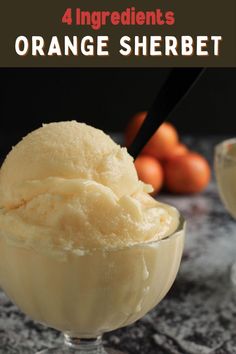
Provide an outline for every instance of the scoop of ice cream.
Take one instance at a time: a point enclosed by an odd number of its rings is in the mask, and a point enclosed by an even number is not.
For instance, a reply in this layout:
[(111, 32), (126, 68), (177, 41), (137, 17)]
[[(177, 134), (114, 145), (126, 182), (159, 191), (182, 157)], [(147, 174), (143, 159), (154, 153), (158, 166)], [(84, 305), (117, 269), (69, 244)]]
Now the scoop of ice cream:
[(232, 140), (228, 142), (230, 143), (224, 145), (224, 150), (223, 152), (228, 156), (231, 158), (235, 158), (236, 156), (236, 146), (235, 141), (233, 138)]
[(1, 194), (0, 231), (8, 240), (18, 244), (43, 249), (50, 253), (59, 250), (78, 252), (101, 248), (105, 249), (123, 247), (162, 238), (175, 231), (178, 224), (178, 213), (176, 209), (159, 203), (146, 193), (149, 187), (139, 181), (134, 167), (133, 160), (126, 150), (113, 142), (109, 137), (99, 130), (78, 122), (61, 122), (48, 124), (26, 136), (8, 155), (0, 171), (0, 190)]
[[(107, 135), (101, 131), (85, 124), (73, 121), (69, 122), (53, 123), (45, 125), (41, 128), (34, 131), (28, 135), (12, 149), (2, 166), (0, 173), (0, 206), (9, 207), (14, 207), (19, 205), (31, 198), (28, 188), (25, 187), (28, 181), (38, 180), (42, 181), (50, 177), (60, 177), (66, 179), (83, 179), (92, 180), (110, 188), (119, 197), (134, 192), (138, 186), (138, 179), (137, 174), (133, 165), (133, 161), (126, 149), (119, 146)], [(37, 194), (35, 185), (33, 191)]]

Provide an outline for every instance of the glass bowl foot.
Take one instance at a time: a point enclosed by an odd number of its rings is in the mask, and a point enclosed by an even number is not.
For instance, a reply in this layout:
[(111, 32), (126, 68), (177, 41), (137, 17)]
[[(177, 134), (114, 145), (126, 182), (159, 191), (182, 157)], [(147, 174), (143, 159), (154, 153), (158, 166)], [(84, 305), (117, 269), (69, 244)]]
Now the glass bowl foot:
[(128, 354), (123, 352), (115, 350), (111, 348), (104, 348), (103, 345), (102, 341), (102, 337), (100, 336), (96, 338), (82, 339), (76, 338), (78, 337), (71, 337), (65, 334), (64, 337), (64, 346), (62, 343), (62, 346), (58, 348), (51, 348), (43, 350), (37, 353), (38, 354)]
[(35, 354), (89, 354), (127, 354), (127, 353), (116, 350), (109, 348), (105, 348), (107, 347), (94, 351), (90, 351), (72, 350), (69, 348), (52, 348), (40, 351)]

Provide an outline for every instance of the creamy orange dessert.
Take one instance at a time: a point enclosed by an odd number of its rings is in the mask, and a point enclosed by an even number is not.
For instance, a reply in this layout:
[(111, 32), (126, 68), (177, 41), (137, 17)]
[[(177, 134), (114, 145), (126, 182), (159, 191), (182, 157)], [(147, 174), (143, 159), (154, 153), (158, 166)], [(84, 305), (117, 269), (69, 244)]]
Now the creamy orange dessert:
[(12, 300), (26, 313), (36, 320), (69, 334), (84, 338), (97, 336), (104, 332), (124, 326), (139, 319), (163, 298), (172, 284), (178, 270), (183, 249), (184, 235), (183, 221), (175, 208), (158, 202), (147, 194), (153, 189), (138, 180), (132, 157), (103, 132), (90, 126), (74, 121), (48, 124), (28, 135), (14, 147), (7, 157), (0, 171), (0, 281), (3, 288)]
[(232, 216), (236, 219), (236, 182), (235, 184), (236, 178), (236, 139), (231, 139), (223, 142), (216, 147), (215, 162), (215, 168), (216, 176), (220, 194), (223, 201), (226, 207)]

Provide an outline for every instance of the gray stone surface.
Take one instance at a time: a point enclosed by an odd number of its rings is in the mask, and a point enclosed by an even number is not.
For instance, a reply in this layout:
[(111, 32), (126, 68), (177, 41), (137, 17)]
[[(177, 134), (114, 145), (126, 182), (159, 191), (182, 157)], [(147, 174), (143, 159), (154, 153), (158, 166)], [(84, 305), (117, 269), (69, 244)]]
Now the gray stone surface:
[[(124, 350), (130, 354), (236, 354), (236, 303), (234, 293), (230, 285), (229, 274), (229, 267), (236, 258), (236, 223), (226, 212), (219, 199), (214, 180), (204, 193), (191, 197), (162, 194), (159, 199), (177, 206), (184, 215), (188, 222), (187, 239), (181, 268), (175, 283), (166, 298), (154, 309), (141, 320), (131, 326), (106, 335), (104, 339), (106, 343), (115, 348)], [(23, 314), (4, 294), (0, 291), (0, 353), (9, 354), (21, 353), (30, 354), (49, 346), (53, 346), (61, 343), (61, 337), (56, 331), (48, 329), (34, 322)], [(194, 139), (189, 137), (184, 140), (196, 150), (205, 154), (212, 161), (212, 146), (221, 138), (201, 139)]]

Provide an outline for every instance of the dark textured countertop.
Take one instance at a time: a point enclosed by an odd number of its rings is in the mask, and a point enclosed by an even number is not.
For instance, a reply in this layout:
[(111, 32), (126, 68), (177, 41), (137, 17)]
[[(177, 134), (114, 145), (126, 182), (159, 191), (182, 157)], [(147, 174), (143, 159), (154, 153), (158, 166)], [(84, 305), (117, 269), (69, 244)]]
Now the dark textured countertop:
[[(160, 195), (159, 199), (175, 205), (184, 215), (188, 222), (187, 239), (181, 268), (174, 285), (167, 296), (159, 305), (136, 324), (106, 335), (104, 339), (110, 346), (124, 350), (131, 354), (236, 354), (236, 302), (234, 292), (230, 289), (229, 274), (229, 266), (236, 257), (236, 223), (226, 212), (219, 199), (214, 180), (203, 194), (189, 197), (183, 196)], [(0, 294), (0, 353), (8, 354), (23, 353), (34, 353), (40, 349), (60, 343), (61, 338), (56, 331), (48, 329), (34, 322), (21, 313), (1, 291)], [(203, 139), (186, 137), (185, 141), (197, 151), (202, 152), (212, 161), (213, 145), (223, 138), (213, 138)]]

